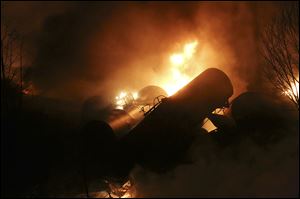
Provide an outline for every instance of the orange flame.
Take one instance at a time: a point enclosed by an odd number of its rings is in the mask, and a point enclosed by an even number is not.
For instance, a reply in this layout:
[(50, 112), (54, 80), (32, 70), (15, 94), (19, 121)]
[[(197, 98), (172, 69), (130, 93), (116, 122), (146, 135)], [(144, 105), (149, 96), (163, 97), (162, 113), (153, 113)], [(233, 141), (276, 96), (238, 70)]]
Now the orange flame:
[(198, 44), (198, 41), (193, 41), (193, 42), (185, 44), (181, 53), (175, 53), (170, 56), (171, 68), (172, 75), (171, 78), (167, 79), (167, 82), (162, 85), (162, 88), (166, 90), (167, 94), (170, 96), (177, 92), (179, 90), (186, 85), (191, 81), (193, 77), (189, 76), (185, 71), (188, 66), (187, 67), (187, 62), (190, 61), (196, 51), (196, 48)]
[[(170, 68), (170, 72), (168, 76), (164, 77), (163, 81), (159, 82), (157, 82), (157, 85), (161, 87), (167, 92), (168, 96), (172, 95), (189, 83), (195, 76), (199, 74), (198, 71), (192, 75), (191, 75), (186, 72), (187, 70), (190, 66), (190, 62), (193, 58), (194, 53), (195, 54), (197, 46), (198, 46), (198, 41), (196, 40), (189, 43), (186, 43), (183, 47), (181, 51), (182, 52), (177, 52), (170, 55), (169, 60), (171, 65)], [(117, 109), (124, 109), (127, 103), (126, 100), (131, 96), (135, 101), (139, 97), (137, 92), (131, 92), (122, 91), (116, 98), (115, 105)]]
[(136, 100), (138, 97), (138, 93), (136, 92), (131, 92), (122, 91), (119, 95), (115, 97), (115, 108), (117, 109), (121, 109), (123, 110), (127, 104), (132, 103), (132, 101)]

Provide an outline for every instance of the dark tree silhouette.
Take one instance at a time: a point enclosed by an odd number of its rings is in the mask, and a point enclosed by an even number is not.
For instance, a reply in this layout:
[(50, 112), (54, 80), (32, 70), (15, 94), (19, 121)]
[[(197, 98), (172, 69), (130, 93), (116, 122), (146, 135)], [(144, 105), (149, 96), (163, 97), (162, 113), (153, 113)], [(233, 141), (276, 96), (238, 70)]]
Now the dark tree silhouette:
[[(21, 108), (22, 100), (22, 92), (24, 88), (23, 75), (24, 71), (23, 70), (23, 38), (21, 34), (6, 24), (4, 20), (1, 23), (1, 85), (1, 97), (3, 101), (7, 105), (7, 101), (12, 101), (11, 97), (14, 96), (13, 99), (16, 100), (19, 98), (19, 104)], [(16, 95), (19, 95), (19, 97), (15, 98)]]
[(267, 78), (274, 88), (282, 94), (287, 95), (287, 96), (299, 110), (299, 7), (298, 3), (294, 3), (298, 5), (284, 6), (277, 16), (275, 16), (271, 22), (264, 30), (262, 34), (262, 44), (261, 48), (262, 54), (266, 62), (264, 69), (264, 73)]

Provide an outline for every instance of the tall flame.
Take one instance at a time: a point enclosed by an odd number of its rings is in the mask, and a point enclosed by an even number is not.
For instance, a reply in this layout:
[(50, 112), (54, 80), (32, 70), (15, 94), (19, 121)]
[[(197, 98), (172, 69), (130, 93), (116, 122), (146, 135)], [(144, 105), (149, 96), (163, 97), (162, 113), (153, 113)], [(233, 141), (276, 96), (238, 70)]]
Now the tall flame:
[(172, 78), (166, 83), (161, 86), (166, 90), (166, 91), (169, 96), (173, 95), (175, 93), (191, 81), (193, 77), (189, 76), (185, 71), (188, 66), (187, 67), (187, 62), (190, 61), (196, 51), (196, 48), (198, 44), (198, 41), (193, 41), (193, 42), (185, 44), (181, 53), (175, 53), (170, 56), (171, 70), (172, 74)]
[[(196, 40), (185, 44), (180, 52), (178, 52), (171, 54), (169, 58), (170, 63), (170, 67), (169, 76), (168, 74), (166, 78), (165, 76), (162, 82), (157, 82), (157, 85), (160, 86), (167, 92), (168, 96), (170, 96), (177, 92), (179, 90), (190, 82), (190, 81), (195, 77), (190, 75), (186, 72), (187, 70), (190, 66), (190, 62), (192, 59), (198, 45), (198, 41)], [(117, 109), (124, 109), (124, 108), (127, 104), (127, 100), (130, 98), (134, 100), (135, 100), (139, 97), (137, 92), (130, 92), (122, 91), (116, 98), (115, 105)], [(196, 75), (200, 73), (195, 74)]]

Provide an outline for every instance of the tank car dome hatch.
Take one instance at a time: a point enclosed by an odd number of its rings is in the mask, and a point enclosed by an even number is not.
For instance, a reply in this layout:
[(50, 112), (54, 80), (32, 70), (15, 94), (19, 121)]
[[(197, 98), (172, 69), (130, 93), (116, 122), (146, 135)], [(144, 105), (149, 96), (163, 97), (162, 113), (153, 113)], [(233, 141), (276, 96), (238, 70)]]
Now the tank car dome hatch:
[(138, 96), (139, 96), (137, 100), (136, 101), (137, 105), (143, 105), (150, 104), (152, 105), (155, 98), (160, 96), (165, 97), (169, 96), (168, 95), (166, 91), (160, 87), (158, 86), (150, 85), (145, 87), (138, 92)]

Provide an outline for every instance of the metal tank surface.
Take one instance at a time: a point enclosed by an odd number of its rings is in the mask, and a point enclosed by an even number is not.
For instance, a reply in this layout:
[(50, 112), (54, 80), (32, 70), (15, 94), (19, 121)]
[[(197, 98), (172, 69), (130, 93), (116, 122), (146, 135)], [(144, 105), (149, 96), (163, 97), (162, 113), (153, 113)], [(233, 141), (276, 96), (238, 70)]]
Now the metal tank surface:
[(231, 82), (227, 75), (219, 69), (213, 68), (209, 68), (194, 79), (187, 85), (172, 96), (163, 99), (161, 103), (150, 113), (132, 130), (119, 141), (122, 153), (127, 154), (128, 162), (134, 162), (153, 170), (158, 171), (164, 171), (174, 166), (182, 158), (194, 139), (196, 133), (195, 128), (210, 114), (216, 109), (228, 106), (228, 98), (232, 96), (233, 92), (233, 87)]

